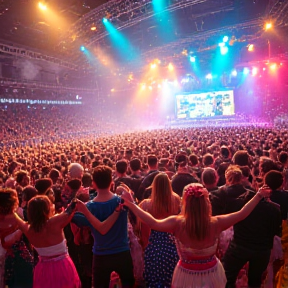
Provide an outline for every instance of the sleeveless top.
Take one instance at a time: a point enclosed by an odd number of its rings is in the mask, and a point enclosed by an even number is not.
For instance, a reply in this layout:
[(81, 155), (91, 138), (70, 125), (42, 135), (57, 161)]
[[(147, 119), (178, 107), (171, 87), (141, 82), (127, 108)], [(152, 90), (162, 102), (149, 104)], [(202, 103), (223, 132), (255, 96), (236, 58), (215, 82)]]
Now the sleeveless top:
[(176, 245), (178, 253), (179, 256), (182, 261), (190, 261), (191, 259), (200, 258), (205, 258), (210, 257), (215, 255), (217, 249), (218, 243), (218, 239), (216, 239), (214, 245), (211, 246), (203, 249), (194, 249), (190, 247), (188, 247), (183, 244), (177, 238), (176, 241)]
[(40, 248), (34, 247), (37, 252), (38, 252), (39, 256), (44, 257), (51, 257), (63, 254), (67, 254), (68, 252), (68, 250), (66, 244), (66, 240), (64, 239), (63, 241), (58, 244), (52, 246), (44, 247)]

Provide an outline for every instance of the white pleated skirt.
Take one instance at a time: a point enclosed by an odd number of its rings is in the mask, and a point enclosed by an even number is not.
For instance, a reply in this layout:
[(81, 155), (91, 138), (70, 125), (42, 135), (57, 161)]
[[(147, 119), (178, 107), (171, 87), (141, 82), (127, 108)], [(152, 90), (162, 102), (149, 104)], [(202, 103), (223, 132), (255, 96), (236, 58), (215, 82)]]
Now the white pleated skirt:
[(201, 270), (199, 271), (186, 269), (179, 265), (179, 263), (176, 265), (173, 276), (171, 288), (225, 288), (226, 282), (227, 282), (224, 269), (218, 258), (216, 264), (212, 268), (205, 270)]

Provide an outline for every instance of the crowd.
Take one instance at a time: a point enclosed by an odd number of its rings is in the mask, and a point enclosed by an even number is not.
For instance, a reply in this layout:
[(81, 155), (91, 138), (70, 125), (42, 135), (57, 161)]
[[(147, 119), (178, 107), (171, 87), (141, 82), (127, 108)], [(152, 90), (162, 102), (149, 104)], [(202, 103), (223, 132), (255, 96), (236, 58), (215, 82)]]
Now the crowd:
[[(97, 137), (91, 133), (78, 137), (62, 138), (45, 138), (45, 134), (54, 129), (54, 133), (76, 131), (67, 118), (67, 126), (49, 127), (49, 112), (42, 114), (43, 120), (31, 118), (31, 126), (25, 126), (24, 115), (15, 117), (15, 122), (2, 118), (2, 137), (15, 141), (20, 137), (30, 137), (31, 130), (44, 140), (23, 145), (2, 145), (0, 152), (0, 180), (3, 187), (0, 191), (1, 280), (0, 287), (81, 287), (115, 287), (121, 283), (122, 287), (228, 287), (287, 287), (287, 249), (288, 181), (288, 133), (286, 129), (254, 126), (229, 127), (175, 128)], [(33, 130), (42, 120), (48, 122), (45, 127)], [(79, 122), (79, 126), (85, 119), (84, 115)]]

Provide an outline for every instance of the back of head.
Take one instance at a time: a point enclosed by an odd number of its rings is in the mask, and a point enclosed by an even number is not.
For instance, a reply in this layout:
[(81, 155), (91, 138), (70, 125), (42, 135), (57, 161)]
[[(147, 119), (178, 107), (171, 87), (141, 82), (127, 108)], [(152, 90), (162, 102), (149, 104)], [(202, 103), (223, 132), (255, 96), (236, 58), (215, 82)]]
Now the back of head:
[(192, 166), (196, 166), (197, 165), (199, 161), (198, 162), (198, 158), (195, 154), (191, 154), (189, 157), (189, 160)]
[(132, 171), (135, 172), (139, 170), (140, 170), (141, 166), (141, 161), (137, 158), (133, 159), (132, 159), (129, 164)]
[(57, 179), (60, 177), (60, 173), (57, 169), (53, 168), (52, 168), (49, 174), (49, 178), (52, 179), (53, 183), (56, 183)]
[(8, 188), (1, 188), (0, 191), (0, 215), (7, 215), (12, 213), (15, 212), (16, 208), (17, 208), (19, 203), (17, 193), (15, 190)]
[(273, 190), (281, 189), (282, 186), (284, 181), (284, 178), (281, 172), (274, 170), (272, 170), (265, 174), (264, 179), (264, 183), (268, 186)]
[(32, 186), (27, 186), (23, 189), (22, 194), (22, 200), (27, 202), (38, 194), (38, 193), (37, 189)]
[(125, 160), (119, 160), (118, 162), (117, 160), (116, 167), (116, 171), (121, 174), (122, 174), (126, 173), (128, 166), (127, 161)]
[(285, 151), (281, 151), (278, 158), (280, 163), (283, 165), (287, 163), (288, 159), (288, 153)]
[(175, 167), (176, 171), (179, 167), (184, 167), (188, 164), (188, 160), (186, 155), (181, 154), (177, 154), (175, 157)]
[(28, 203), (28, 221), (30, 224), (32, 229), (36, 232), (41, 232), (42, 228), (45, 226), (46, 222), (49, 218), (50, 211), (50, 207), (51, 203), (48, 197), (43, 195), (38, 195), (40, 196), (33, 197)]
[(75, 178), (80, 179), (82, 179), (83, 174), (84, 170), (84, 168), (78, 163), (71, 163), (68, 168), (68, 171), (70, 178), (75, 179)]
[(227, 169), (225, 173), (226, 183), (229, 185), (233, 185), (241, 183), (242, 179), (242, 172), (239, 166), (235, 165), (230, 165)]
[(44, 178), (36, 180), (35, 185), (36, 190), (37, 188), (38, 194), (44, 195), (47, 190), (53, 186), (53, 183), (51, 179), (49, 178)]
[(67, 183), (68, 187), (73, 191), (78, 191), (80, 188), (82, 184), (81, 180), (77, 179), (71, 179), (73, 180), (69, 180)]
[(228, 148), (228, 147), (223, 145), (220, 149), (220, 153), (223, 158), (225, 159), (229, 158), (230, 152)]
[(152, 213), (155, 217), (155, 215), (164, 216), (170, 213), (172, 213), (172, 190), (171, 183), (166, 173), (158, 173), (155, 177), (152, 183), (152, 191), (151, 195), (152, 209)]
[(97, 187), (97, 188), (102, 189), (108, 189), (110, 186), (112, 182), (112, 169), (108, 166), (102, 165), (100, 165), (96, 167), (93, 172), (93, 180)]
[(241, 166), (246, 166), (248, 165), (249, 167), (249, 155), (247, 151), (245, 150), (241, 150), (237, 151), (234, 155), (232, 160), (233, 164)]
[(148, 155), (148, 160), (147, 162), (149, 167), (152, 168), (156, 168), (158, 164), (158, 160), (156, 156), (154, 155)]
[(276, 170), (278, 169), (277, 164), (270, 158), (265, 156), (261, 156), (263, 157), (260, 157), (260, 162), (259, 167), (261, 175), (263, 176), (267, 173), (272, 170)]
[(214, 168), (206, 167), (208, 168), (204, 168), (203, 173), (202, 171), (201, 179), (204, 186), (212, 186), (212, 185), (216, 186), (217, 184), (218, 179), (218, 175), (215, 169)]
[(193, 183), (184, 187), (183, 192), (183, 205), (185, 222), (185, 229), (188, 236), (192, 239), (196, 239), (199, 241), (203, 240), (209, 236), (210, 230), (210, 224), (212, 211), (211, 206), (209, 199), (209, 194), (207, 190), (201, 184), (197, 183)]
[(210, 154), (208, 153), (204, 155), (203, 158), (203, 164), (205, 167), (213, 165), (214, 161), (214, 157)]
[(84, 174), (82, 178), (82, 183), (85, 188), (90, 187), (91, 187), (93, 179), (91, 174), (87, 172), (85, 173)]

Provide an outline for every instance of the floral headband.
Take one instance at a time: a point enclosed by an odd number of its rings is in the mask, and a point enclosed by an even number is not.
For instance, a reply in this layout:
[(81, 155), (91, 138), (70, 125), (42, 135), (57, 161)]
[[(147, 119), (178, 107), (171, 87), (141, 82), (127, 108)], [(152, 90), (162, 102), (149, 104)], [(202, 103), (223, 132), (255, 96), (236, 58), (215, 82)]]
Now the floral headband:
[(186, 197), (191, 196), (196, 198), (200, 198), (200, 197), (204, 196), (205, 191), (204, 188), (205, 187), (199, 186), (195, 186), (189, 185), (189, 187), (185, 189), (185, 195)]

